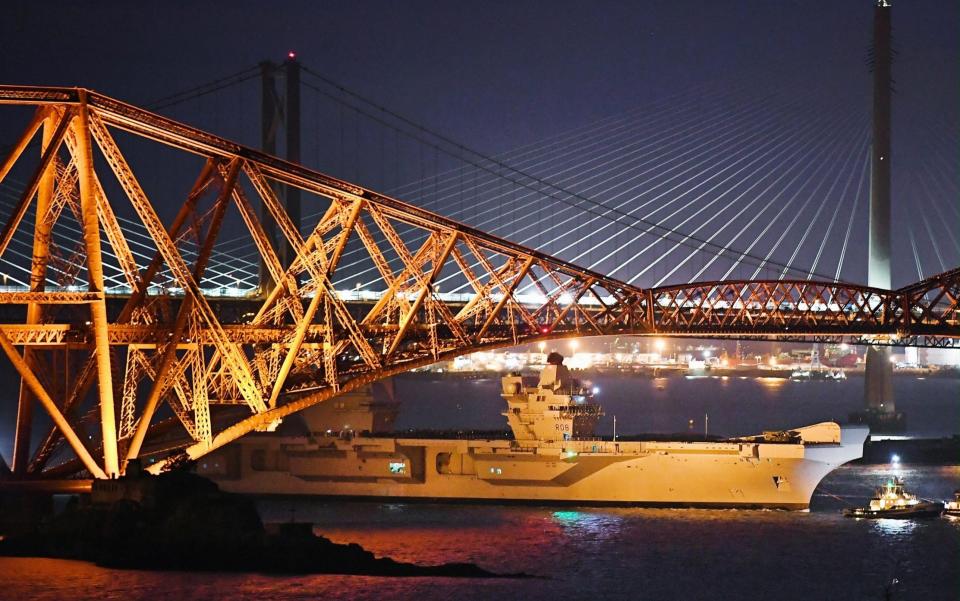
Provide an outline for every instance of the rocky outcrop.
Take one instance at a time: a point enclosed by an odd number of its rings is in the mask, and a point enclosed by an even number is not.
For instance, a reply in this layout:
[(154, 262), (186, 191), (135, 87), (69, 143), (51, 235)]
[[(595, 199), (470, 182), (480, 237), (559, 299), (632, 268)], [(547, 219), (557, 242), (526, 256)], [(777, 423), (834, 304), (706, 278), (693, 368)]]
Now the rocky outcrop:
[(183, 570), (250, 571), (273, 573), (324, 573), (401, 576), (494, 577), (500, 576), (471, 564), (458, 563), (424, 566), (380, 558), (356, 544), (337, 544), (323, 537), (314, 535), (310, 524), (292, 523), (264, 527), (254, 504), (246, 497), (221, 492), (213, 482), (187, 472), (172, 472), (158, 476), (139, 475), (112, 481), (85, 502), (72, 501), (62, 513), (34, 528), (31, 532), (0, 540), (0, 555), (37, 556), (86, 560), (111, 568)]

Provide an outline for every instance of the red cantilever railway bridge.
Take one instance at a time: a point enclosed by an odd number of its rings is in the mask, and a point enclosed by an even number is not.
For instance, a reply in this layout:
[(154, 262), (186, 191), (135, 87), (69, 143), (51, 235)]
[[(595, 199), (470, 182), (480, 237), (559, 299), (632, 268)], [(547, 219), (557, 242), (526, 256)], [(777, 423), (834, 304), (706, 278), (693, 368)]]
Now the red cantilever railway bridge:
[[(0, 303), (26, 307), (0, 324), (0, 345), (22, 378), (13, 462), (14, 476), (43, 478), (84, 470), (99, 478), (117, 476), (153, 435), (177, 426), (190, 436), (170, 458), (196, 458), (249, 432), (364, 383), (464, 353), (554, 338), (621, 334), (823, 341), (952, 347), (960, 336), (960, 269), (896, 290), (883, 290), (843, 283), (787, 280), (707, 282), (644, 290), (502, 239), (400, 201), (262, 153), (85, 89), (0, 86), (0, 104), (34, 107), (26, 129), (0, 167), (0, 186), (14, 168), (28, 170), (28, 183), (0, 233), (0, 257), (18, 232), (31, 240), (30, 287), (0, 291)], [(231, 215), (246, 229), (273, 284), (246, 301), (254, 310), (244, 314), (219, 310), (200, 286), (223, 225)], [(114, 137), (118, 132), (196, 157), (199, 174), (171, 222), (164, 224)], [(361, 303), (335, 287), (339, 261), (349, 244), (362, 249), (380, 276), (384, 292)], [(46, 278), (55, 254), (51, 236), (59, 222), (73, 219), (82, 235), (73, 264), (80, 266), (51, 286)], [(275, 190), (278, 185), (297, 187), (325, 211), (306, 237), (287, 214)], [(152, 261), (138, 264), (115, 212), (122, 204), (149, 233)], [(117, 296), (104, 287), (103, 262), (107, 246), (126, 277), (128, 293)], [(455, 272), (473, 288), (465, 298), (440, 295), (433, 282)], [(283, 265), (258, 214), (259, 204), (294, 253)], [(40, 444), (30, 444), (33, 405), (41, 404), (54, 424)], [(403, 232), (423, 233), (426, 240), (411, 247)], [(35, 138), (40, 139), (40, 156), (23, 152)], [(187, 238), (195, 241), (192, 252), (183, 252)], [(394, 269), (387, 257), (399, 258), (402, 268)], [(64, 461), (63, 444), (74, 454)]]

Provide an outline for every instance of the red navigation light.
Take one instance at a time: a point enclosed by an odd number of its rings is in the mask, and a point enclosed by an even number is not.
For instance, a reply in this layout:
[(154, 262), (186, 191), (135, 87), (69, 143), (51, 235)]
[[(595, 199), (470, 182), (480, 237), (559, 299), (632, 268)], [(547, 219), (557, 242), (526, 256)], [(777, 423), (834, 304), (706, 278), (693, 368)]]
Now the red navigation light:
[(288, 58), (292, 60), (296, 58), (296, 53), (292, 50), (288, 52)]
[(543, 326), (540, 331), (541, 331), (542, 334), (546, 334), (549, 333), (550, 329), (548, 326)]

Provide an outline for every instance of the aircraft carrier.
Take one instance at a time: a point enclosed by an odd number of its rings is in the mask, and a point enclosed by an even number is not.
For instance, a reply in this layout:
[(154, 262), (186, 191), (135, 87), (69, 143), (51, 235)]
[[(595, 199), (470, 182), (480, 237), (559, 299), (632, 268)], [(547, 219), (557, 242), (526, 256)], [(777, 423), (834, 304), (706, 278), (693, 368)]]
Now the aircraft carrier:
[(782, 432), (715, 441), (622, 441), (594, 438), (593, 429), (603, 412), (588, 389), (580, 386), (555, 353), (537, 379), (511, 374), (502, 378), (502, 394), (513, 439), (456, 439), (355, 435), (388, 430), (399, 408), (396, 402), (375, 401), (369, 391), (338, 396), (304, 413), (309, 432), (295, 436), (272, 433), (252, 434), (200, 460), (197, 472), (214, 480), (226, 491), (259, 495), (310, 495), (358, 498), (553, 504), (806, 509), (819, 482), (836, 467), (861, 457), (869, 429), (826, 422)]

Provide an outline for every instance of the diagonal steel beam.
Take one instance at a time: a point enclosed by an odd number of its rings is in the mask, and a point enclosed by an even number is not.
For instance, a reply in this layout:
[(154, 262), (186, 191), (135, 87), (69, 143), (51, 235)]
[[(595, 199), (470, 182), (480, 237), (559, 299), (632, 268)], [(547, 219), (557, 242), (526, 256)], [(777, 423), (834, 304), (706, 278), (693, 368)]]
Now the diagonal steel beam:
[(198, 314), (213, 337), (214, 345), (231, 367), (238, 388), (253, 411), (261, 411), (266, 408), (245, 355), (228, 340), (217, 318), (165, 229), (143, 190), (110, 134), (102, 123), (95, 116), (91, 121), (93, 135), (109, 164), (146, 229), (162, 254), (168, 267), (180, 286), (192, 297)]
[(518, 273), (508, 287), (501, 280), (497, 285), (501, 287), (502, 297), (488, 316), (485, 322), (476, 335), (476, 340), (481, 340), (490, 326), (497, 317), (502, 309), (508, 302), (512, 302), (512, 296), (517, 286), (530, 269), (534, 262), (534, 257), (530, 256), (523, 263)]
[[(144, 405), (141, 416), (127, 451), (127, 461), (138, 456), (162, 394), (166, 388), (167, 375), (176, 358), (177, 343), (182, 338), (188, 322), (193, 313), (193, 296), (186, 296), (182, 302), (170, 337), (170, 341), (163, 352), (159, 365), (154, 376), (154, 381)], [(194, 278), (199, 281), (205, 269), (229, 199), (233, 192), (240, 166), (240, 160), (234, 160), (229, 167), (223, 187), (216, 203), (218, 208), (215, 219), (211, 224), (207, 239), (197, 258), (194, 271)], [(201, 342), (197, 340), (199, 354), (203, 353)]]
[(73, 112), (67, 109), (60, 118), (58, 125), (43, 153), (41, 160), (29, 182), (23, 191), (20, 199), (0, 232), (0, 257), (4, 254), (29, 207), (31, 199), (35, 194), (46, 171), (57, 154), (72, 119)]
[(4, 332), (0, 329), (0, 346), (31, 391), (44, 407), (57, 427), (88, 471), (96, 478), (106, 478), (107, 476), (104, 470), (98, 465), (52, 399), (40, 383), (36, 376), (17, 351)]
[(35, 112), (31, 120), (18, 140), (13, 146), (10, 153), (6, 158), (0, 168), (0, 183), (2, 183), (33, 138), (40, 127), (48, 117), (49, 113), (49, 109), (40, 105)]
[[(170, 226), (168, 231), (171, 238), (176, 237), (189, 215), (204, 192), (213, 181), (214, 160), (207, 160), (204, 166)], [(163, 264), (163, 256), (158, 250), (140, 278), (140, 286), (136, 287), (122, 309), (116, 321), (122, 323), (130, 321), (136, 309), (142, 307), (151, 282)], [(91, 356), (90, 360), (80, 369), (76, 384), (65, 402), (64, 411), (68, 411), (85, 397), (93, 383), (95, 374), (96, 357)], [(52, 428), (34, 454), (29, 470), (33, 472), (42, 469), (60, 440), (60, 433), (58, 429)]]
[(388, 357), (394, 353), (409, 328), (426, 297), (432, 293), (432, 286), (457, 241), (458, 236), (457, 232), (452, 232), (449, 236), (438, 256), (434, 258), (433, 268), (428, 278), (424, 280), (420, 278), (420, 289), (414, 302), (400, 323), (398, 330), (385, 354)]

